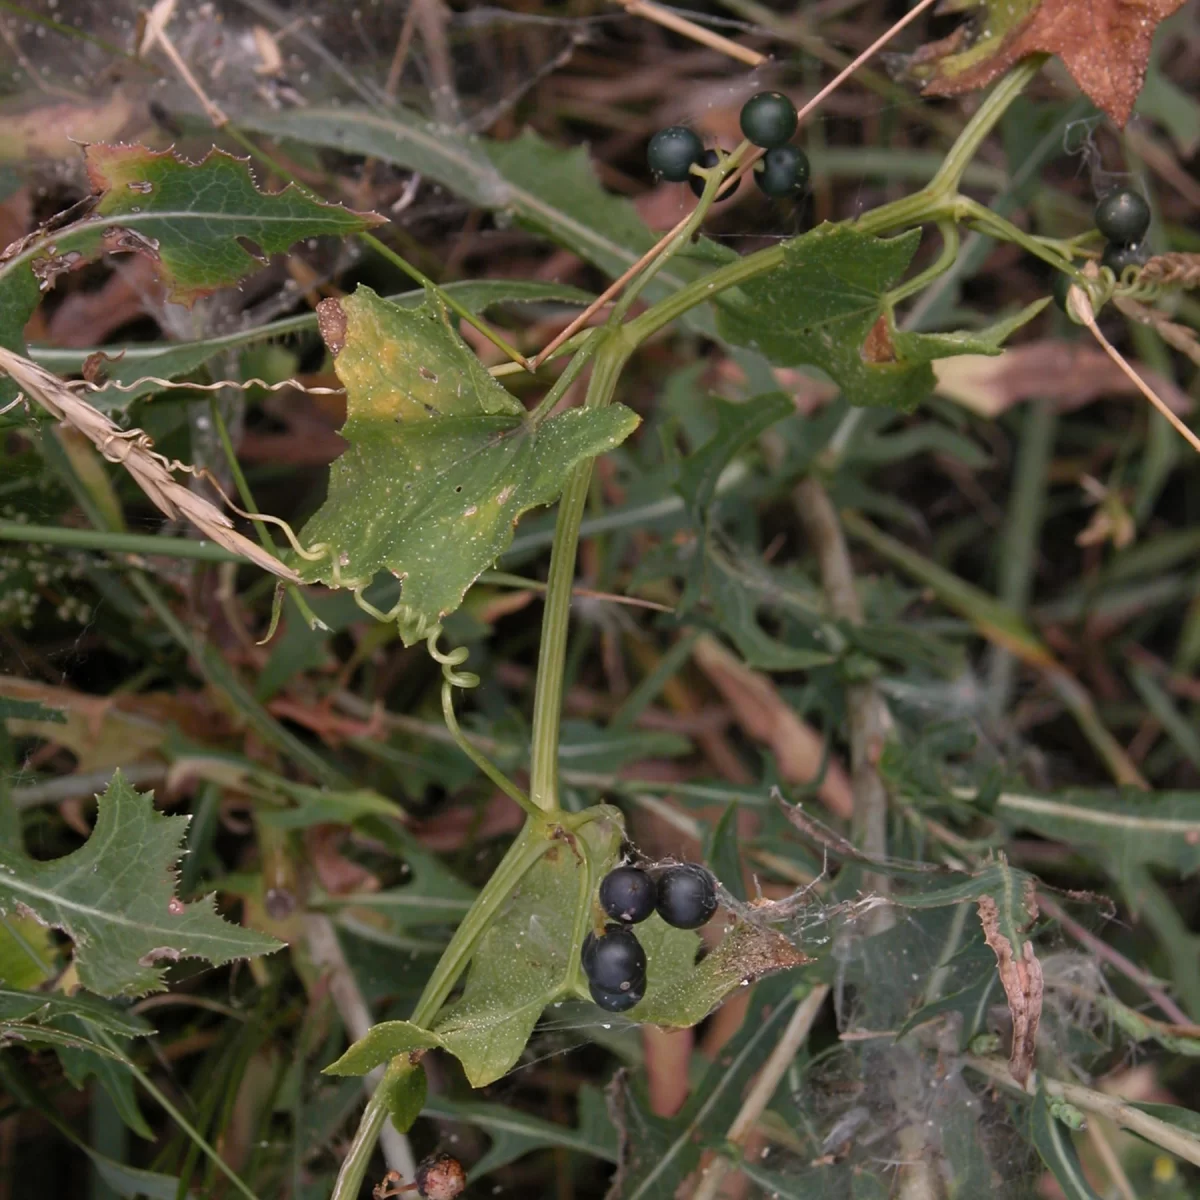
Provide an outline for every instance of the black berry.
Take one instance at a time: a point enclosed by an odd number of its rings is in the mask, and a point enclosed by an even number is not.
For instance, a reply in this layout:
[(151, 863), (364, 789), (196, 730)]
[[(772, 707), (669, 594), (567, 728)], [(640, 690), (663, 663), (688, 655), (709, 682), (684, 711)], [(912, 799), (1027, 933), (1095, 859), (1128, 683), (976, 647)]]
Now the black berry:
[(1112, 243), (1127, 246), (1140, 242), (1150, 226), (1151, 212), (1145, 199), (1136, 192), (1126, 189), (1119, 189), (1108, 194), (1101, 199), (1095, 210), (1094, 218), (1097, 229)]
[(644, 985), (623, 992), (606, 990), (598, 987), (595, 983), (589, 983), (589, 991), (594, 1002), (601, 1008), (611, 1012), (625, 1012), (640, 1002), (644, 994)]
[[(701, 157), (698, 165), (707, 169), (717, 166), (720, 161), (719, 155), (713, 150), (706, 150)], [(706, 181), (700, 176), (693, 174), (688, 176), (688, 182), (694, 194), (698, 197), (702, 196)], [(725, 182), (717, 193), (716, 200), (721, 201), (732, 195), (737, 189), (738, 183)]]
[(459, 1161), (449, 1154), (439, 1153), (427, 1157), (417, 1166), (415, 1178), (418, 1194), (424, 1200), (453, 1200), (463, 1192), (466, 1186), (466, 1177), (464, 1169)]
[(784, 197), (802, 191), (806, 185), (810, 174), (810, 164), (804, 152), (799, 147), (785, 145), (767, 151), (761, 162), (761, 168), (754, 173), (755, 182), (766, 195), (774, 197)]
[(797, 110), (789, 98), (778, 92), (769, 91), (758, 93), (745, 103), (741, 112), (740, 121), (743, 134), (753, 144), (768, 149), (783, 146), (791, 139), (797, 128)]
[(1110, 268), (1119, 281), (1125, 269), (1132, 266), (1140, 267), (1145, 264), (1149, 257), (1149, 252), (1143, 244), (1129, 245), (1118, 245), (1110, 242), (1106, 247), (1101, 258), (1101, 265)]
[(664, 921), (677, 928), (694, 929), (706, 924), (716, 911), (718, 904), (715, 883), (710, 873), (699, 864), (683, 864), (668, 868), (659, 877), (657, 883), (657, 910)]
[(610, 918), (623, 924), (634, 924), (645, 920), (655, 911), (655, 885), (645, 871), (633, 866), (620, 866), (608, 873), (601, 882), (599, 888), (599, 899), (601, 906)]
[(682, 126), (674, 126), (660, 131), (653, 136), (648, 147), (647, 158), (650, 168), (654, 173), (671, 182), (683, 182), (689, 178), (690, 167), (701, 159), (704, 152), (702, 142), (692, 130)]
[(640, 991), (644, 988), (647, 964), (644, 950), (633, 931), (618, 925), (609, 923), (601, 936), (587, 935), (582, 948), (581, 961), (590, 984), (601, 990), (614, 993)]

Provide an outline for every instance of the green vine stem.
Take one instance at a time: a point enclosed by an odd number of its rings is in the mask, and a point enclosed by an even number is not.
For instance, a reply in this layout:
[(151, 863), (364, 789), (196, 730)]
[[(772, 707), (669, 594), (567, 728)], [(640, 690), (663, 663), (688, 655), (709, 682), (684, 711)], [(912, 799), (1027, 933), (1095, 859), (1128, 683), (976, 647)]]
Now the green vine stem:
[[(452, 990), (496, 912), (524, 876), (552, 844), (543, 821), (528, 820), (457, 929), (429, 979), (410, 1017), (413, 1025), (428, 1028)], [(330, 1200), (356, 1200), (380, 1132), (389, 1115), (388, 1096), (398, 1080), (411, 1066), (406, 1057), (402, 1056), (390, 1063), (366, 1106), (351, 1144), (342, 1163)]]
[[(588, 459), (574, 469), (560, 499), (545, 597), (533, 714), (530, 799), (544, 813), (558, 813), (558, 750), (569, 619), (580, 527), (587, 500), (592, 464)], [(605, 330), (597, 335), (605, 340), (597, 352), (585, 403), (589, 407), (603, 407), (612, 400), (621, 371), (639, 341), (629, 336), (630, 325), (618, 330)]]
[(441, 653), (435, 645), (439, 631), (434, 631), (428, 638), (427, 647), (430, 654), (443, 668), (442, 698), (443, 716), (448, 729), (461, 751), (502, 791), (512, 799), (533, 819), (541, 820), (541, 811), (533, 806), (528, 796), (498, 767), (481, 751), (470, 742), (461, 730), (454, 710), (453, 691), (455, 687), (466, 689), (478, 686), (480, 677), (471, 672), (462, 672), (454, 670), (469, 656), (466, 647), (460, 647), (446, 654)]

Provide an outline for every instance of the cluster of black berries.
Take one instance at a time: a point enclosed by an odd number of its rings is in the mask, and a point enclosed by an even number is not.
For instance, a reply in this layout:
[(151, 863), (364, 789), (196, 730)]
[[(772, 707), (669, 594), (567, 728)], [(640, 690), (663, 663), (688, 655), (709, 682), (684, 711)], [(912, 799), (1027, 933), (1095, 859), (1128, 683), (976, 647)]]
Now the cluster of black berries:
[[(767, 196), (784, 197), (800, 194), (807, 183), (810, 172), (808, 160), (802, 149), (788, 144), (797, 129), (797, 112), (791, 101), (781, 93), (770, 91), (756, 94), (743, 107), (740, 118), (742, 131), (748, 141), (767, 150), (753, 172), (757, 185)], [(720, 157), (715, 150), (705, 150), (698, 136), (685, 126), (673, 126), (655, 134), (648, 146), (648, 163), (654, 173), (671, 182), (687, 182), (698, 197), (703, 193), (704, 179), (690, 172), (693, 165), (708, 169), (718, 164)], [(718, 201), (734, 193), (738, 184), (725, 184), (717, 196)]]
[(1101, 264), (1110, 268), (1119, 281), (1125, 267), (1144, 265), (1148, 258), (1148, 251), (1143, 242), (1151, 220), (1150, 208), (1145, 199), (1136, 192), (1126, 189), (1119, 189), (1109, 193), (1102, 198), (1096, 208), (1094, 217), (1096, 226), (1108, 241), (1101, 259)]
[[(1129, 189), (1118, 189), (1103, 195), (1095, 210), (1094, 219), (1097, 230), (1108, 240), (1099, 262), (1111, 270), (1119, 282), (1126, 267), (1144, 265), (1150, 255), (1143, 240), (1149, 227), (1151, 216), (1149, 205), (1141, 195)], [(1063, 311), (1067, 311), (1067, 296), (1072, 280), (1066, 272), (1058, 272), (1054, 278), (1053, 293), (1055, 301)]]
[(715, 881), (710, 873), (699, 864), (686, 863), (647, 869), (631, 865), (619, 866), (607, 874), (599, 886), (599, 902), (611, 920), (600, 935), (589, 934), (583, 943), (581, 959), (594, 1003), (611, 1012), (624, 1012), (644, 998), (647, 962), (644, 950), (630, 926), (648, 919), (656, 910), (665, 922), (680, 929), (696, 929), (708, 922), (718, 905)]

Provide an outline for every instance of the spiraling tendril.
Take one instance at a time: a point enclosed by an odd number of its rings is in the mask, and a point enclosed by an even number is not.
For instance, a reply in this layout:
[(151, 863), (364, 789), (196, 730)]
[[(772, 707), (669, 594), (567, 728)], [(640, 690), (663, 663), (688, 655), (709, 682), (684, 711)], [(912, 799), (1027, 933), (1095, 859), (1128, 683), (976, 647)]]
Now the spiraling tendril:
[(467, 647), (457, 647), (444, 654), (438, 649), (437, 642), (441, 629), (440, 625), (430, 631), (426, 640), (427, 649), (433, 659), (441, 665), (443, 675), (442, 694), (443, 713), (447, 726), (457, 745), (493, 783), (535, 819), (542, 820), (544, 815), (524, 791), (484, 754), (461, 730), (453, 707), (453, 688), (472, 689), (479, 685), (480, 679), (476, 673), (456, 670), (470, 656)]

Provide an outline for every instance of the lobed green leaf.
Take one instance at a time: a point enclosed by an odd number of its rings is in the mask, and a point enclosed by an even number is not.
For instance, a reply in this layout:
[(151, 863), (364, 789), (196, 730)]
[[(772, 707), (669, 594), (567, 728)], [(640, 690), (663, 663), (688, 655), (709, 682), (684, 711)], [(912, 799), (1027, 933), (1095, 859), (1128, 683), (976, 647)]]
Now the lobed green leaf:
[(265, 935), (227, 923), (217, 915), (213, 896), (185, 904), (174, 895), (175, 871), (188, 818), (160, 815), (148, 795), (135, 792), (117, 771), (105, 793), (99, 796), (95, 828), (85, 844), (67, 856), (49, 861), (35, 861), (18, 845), (0, 845), (0, 913), (26, 909), (46, 924), (62, 930), (73, 940), (80, 984), (103, 996), (138, 995), (163, 988), (163, 962), (189, 957), (202, 957), (215, 965), (277, 950), (281, 944)]

